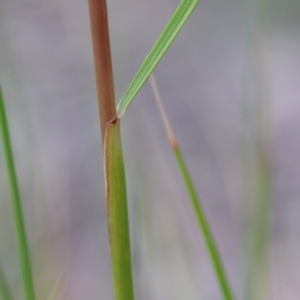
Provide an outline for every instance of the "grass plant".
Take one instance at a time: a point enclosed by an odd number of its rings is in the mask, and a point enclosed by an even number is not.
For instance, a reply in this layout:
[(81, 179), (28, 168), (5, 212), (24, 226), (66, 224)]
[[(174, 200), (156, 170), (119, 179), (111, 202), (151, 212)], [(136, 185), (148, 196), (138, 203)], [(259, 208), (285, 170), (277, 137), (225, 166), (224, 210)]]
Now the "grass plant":
[(115, 300), (134, 300), (134, 293), (131, 265), (130, 240), (125, 175), (121, 141), (120, 134), (120, 123), (116, 113), (113, 77), (107, 13), (106, 0), (89, 0), (90, 15), (94, 54), (100, 120), (103, 148), (104, 167), (107, 205), (107, 211), (110, 247), (114, 286)]
[(0, 88), (0, 125), (3, 141), (4, 151), (7, 167), (8, 176), (10, 185), (11, 195), (12, 204), (13, 208), (15, 225), (17, 236), (20, 260), (21, 264), (25, 296), (26, 300), (35, 300), (35, 297), (33, 283), (31, 267), (29, 251), (25, 227), (21, 198), (20, 194), (15, 166), (13, 153), (10, 136), (8, 124), (4, 102), (1, 87)]
[[(106, 192), (108, 211), (108, 220), (115, 293), (115, 299), (134, 299), (130, 255), (130, 246), (126, 192), (126, 183), (120, 133), (120, 123), (119, 119), (124, 113), (168, 49), (198, 3), (198, 0), (183, 0), (135, 76), (121, 100), (115, 113), (112, 71), (106, 5), (104, 0), (100, 6), (94, 0), (90, 0), (90, 10), (98, 92), (100, 112), (102, 138), (104, 135), (104, 160), (106, 180)], [(171, 144), (190, 197), (192, 205), (207, 246), (223, 295), (225, 300), (232, 300), (233, 296), (215, 243), (205, 215), (200, 203), (197, 193), (169, 123), (164, 112), (161, 101), (158, 102), (164, 120)], [(153, 77), (151, 81), (157, 99), (159, 99), (158, 91)]]
[[(151, 75), (157, 65), (169, 48), (200, 0), (182, 0), (180, 4), (133, 79), (118, 105), (116, 107), (109, 34), (107, 8), (106, 0), (89, 0), (90, 17), (93, 45), (101, 131), (103, 153), (108, 223), (114, 290), (115, 300), (134, 300), (134, 286), (131, 263), (130, 235), (127, 202), (125, 169), (124, 164), (120, 128), (120, 120), (136, 95), (150, 77), (151, 82), (154, 94), (164, 122), (168, 137), (184, 182), (186, 186), (197, 221), (202, 233), (224, 300), (233, 300), (234, 298), (218, 249), (195, 187), (178, 144), (163, 107), (155, 80)], [(8, 124), (2, 92), (0, 86), (0, 123), (10, 188), (21, 265), (25, 300), (35, 300), (35, 296), (33, 282), (28, 244), (22, 206)], [(253, 292), (257, 287), (257, 273), (263, 260), (269, 234), (268, 229), (269, 217), (266, 213), (270, 211), (271, 169), (264, 152), (260, 152), (258, 159), (257, 175), (258, 185), (257, 202), (254, 206), (254, 221), (252, 241), (252, 250), (250, 260), (253, 264), (249, 273), (249, 300), (255, 299)], [(0, 292), (3, 300), (13, 300), (3, 271), (0, 267)]]

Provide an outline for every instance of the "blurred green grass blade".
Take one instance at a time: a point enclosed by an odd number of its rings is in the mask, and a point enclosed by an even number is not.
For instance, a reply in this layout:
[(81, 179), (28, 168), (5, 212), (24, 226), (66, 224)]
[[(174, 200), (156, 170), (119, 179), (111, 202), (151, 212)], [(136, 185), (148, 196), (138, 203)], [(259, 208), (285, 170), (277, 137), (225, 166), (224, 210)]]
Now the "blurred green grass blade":
[(10, 289), (1, 264), (0, 265), (0, 295), (1, 295), (0, 299), (5, 300), (11, 300), (13, 299), (11, 295)]
[(271, 166), (265, 155), (260, 155), (257, 159), (255, 182), (256, 195), (253, 204), (251, 220), (251, 228), (250, 237), (248, 271), (247, 275), (246, 298), (248, 300), (258, 300), (265, 299), (269, 297), (266, 278), (268, 278), (269, 266), (269, 257), (272, 222), (272, 173)]
[(20, 260), (22, 271), (25, 295), (26, 300), (35, 300), (34, 292), (32, 276), (29, 253), (24, 221), (23, 214), (21, 199), (19, 190), (12, 149), (8, 125), (2, 92), (1, 87), (0, 88), (0, 129), (2, 134), (4, 150), (11, 192), (11, 197), (14, 215), (19, 250)]
[(165, 126), (166, 131), (180, 170), (185, 184), (188, 191), (193, 209), (199, 225), (199, 227), (202, 232), (208, 252), (210, 256), (219, 285), (225, 300), (233, 300), (234, 298), (233, 294), (230, 287), (229, 281), (223, 266), (222, 260), (213, 237), (213, 235), (201, 204), (193, 182), (176, 139), (162, 103), (159, 91), (153, 74), (150, 77), (150, 81), (157, 104)]
[(119, 118), (123, 115), (125, 111), (147, 80), (174, 40), (186, 22), (199, 1), (200, 0), (182, 0), (180, 4), (172, 17), (145, 60), (135, 76), (117, 107), (117, 111)]
[(109, 233), (114, 284), (115, 300), (134, 300), (134, 295), (131, 265), (130, 242), (128, 215), (127, 208), (126, 182), (120, 134), (120, 124), (119, 119), (107, 124), (105, 135), (104, 155), (106, 191)]
[[(255, 146), (253, 178), (254, 179), (253, 200), (251, 203), (250, 227), (248, 249), (248, 256), (246, 279), (245, 300), (262, 300), (271, 298), (272, 288), (272, 284), (270, 280), (271, 274), (271, 261), (270, 257), (272, 250), (272, 236), (274, 211), (273, 192), (274, 157), (273, 154), (273, 137), (272, 128), (274, 120), (273, 111), (273, 69), (272, 69), (275, 37), (279, 5), (278, 0), (262, 0), (260, 1), (250, 0), (248, 4), (249, 6), (248, 40), (249, 66), (249, 104), (255, 105), (253, 110), (255, 121), (255, 125), (252, 129), (254, 134), (252, 142)], [(246, 126), (252, 126), (250, 122)], [(244, 112), (249, 114), (249, 111)]]

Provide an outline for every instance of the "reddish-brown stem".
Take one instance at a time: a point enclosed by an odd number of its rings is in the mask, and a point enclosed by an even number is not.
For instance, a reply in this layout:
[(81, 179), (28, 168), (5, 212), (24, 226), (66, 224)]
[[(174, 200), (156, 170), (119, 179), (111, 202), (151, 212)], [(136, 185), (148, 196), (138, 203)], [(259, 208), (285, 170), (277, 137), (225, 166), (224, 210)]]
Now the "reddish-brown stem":
[(102, 142), (104, 142), (104, 139), (106, 124), (116, 117), (116, 110), (114, 88), (112, 65), (110, 44), (106, 0), (89, 0), (89, 4), (92, 36), (94, 55), (97, 88), (99, 108)]

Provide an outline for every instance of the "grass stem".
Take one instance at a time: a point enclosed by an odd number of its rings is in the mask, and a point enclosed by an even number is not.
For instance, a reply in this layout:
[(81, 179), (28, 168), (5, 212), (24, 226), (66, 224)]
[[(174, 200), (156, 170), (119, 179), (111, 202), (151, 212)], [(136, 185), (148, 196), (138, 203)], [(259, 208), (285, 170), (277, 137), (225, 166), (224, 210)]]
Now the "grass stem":
[(95, 69), (99, 108), (102, 141), (104, 144), (104, 139), (106, 126), (110, 121), (116, 117), (116, 112), (115, 97), (113, 75), (109, 34), (107, 9), (106, 0), (89, 0), (89, 4), (91, 28), (93, 44)]
[(104, 166), (107, 206), (110, 247), (113, 275), (115, 300), (134, 300), (134, 293), (131, 264), (130, 238), (127, 206), (126, 183), (121, 140), (120, 133), (120, 124), (119, 120), (116, 116), (116, 112), (113, 77), (108, 25), (107, 6), (105, 0), (89, 0), (92, 36), (93, 42), (95, 66), (100, 118), (102, 140), (104, 152)]

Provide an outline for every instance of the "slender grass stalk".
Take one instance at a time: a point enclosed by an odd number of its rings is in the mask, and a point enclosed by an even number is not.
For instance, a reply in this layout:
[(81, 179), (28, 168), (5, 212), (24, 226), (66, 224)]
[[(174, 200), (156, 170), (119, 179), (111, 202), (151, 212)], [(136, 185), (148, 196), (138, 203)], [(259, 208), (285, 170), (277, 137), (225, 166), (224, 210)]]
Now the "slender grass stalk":
[(182, 0), (180, 4), (167, 25), (155, 44), (143, 63), (133, 79), (127, 90), (118, 105), (117, 110), (118, 116), (121, 117), (124, 113), (130, 104), (147, 80), (157, 65), (169, 48), (176, 37), (186, 22), (195, 8), (199, 1), (200, 0)]
[(209, 254), (214, 268), (215, 274), (218, 280), (224, 299), (228, 300), (232, 300), (234, 299), (226, 273), (223, 266), (222, 260), (213, 237), (213, 235), (201, 204), (200, 200), (198, 196), (193, 182), (176, 139), (174, 134), (162, 103), (159, 91), (153, 73), (150, 77), (150, 81), (157, 104), (164, 123), (165, 127), (173, 152), (175, 156), (190, 198), (193, 209), (198, 222), (199, 227), (202, 232), (208, 252)]
[(129, 225), (127, 207), (126, 184), (120, 132), (120, 124), (116, 114), (114, 88), (108, 25), (106, 0), (89, 0), (92, 36), (93, 42), (98, 98), (100, 118), (102, 139), (104, 151), (104, 166), (106, 190), (107, 207), (111, 257), (113, 273), (115, 300), (134, 300), (134, 293), (131, 264)]
[(100, 120), (102, 140), (104, 144), (104, 139), (106, 126), (110, 121), (116, 117), (115, 98), (113, 75), (110, 44), (106, 0), (89, 0), (89, 4), (91, 27), (93, 45), (95, 69), (98, 98)]
[(1, 264), (0, 265), (0, 294), (3, 300), (11, 300), (14, 298), (12, 298), (10, 289)]
[(13, 154), (10, 137), (8, 125), (4, 103), (1, 87), (0, 88), (0, 125), (2, 133), (4, 151), (7, 167), (8, 174), (10, 185), (11, 193), (11, 197), (14, 215), (19, 250), (20, 260), (22, 269), (22, 273), (24, 288), (25, 296), (26, 300), (33, 300), (35, 299), (33, 283), (32, 275), (29, 252), (28, 244), (26, 234), (22, 205), (14, 162)]

